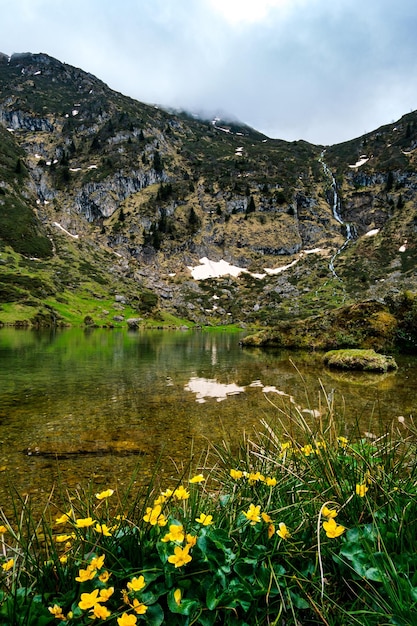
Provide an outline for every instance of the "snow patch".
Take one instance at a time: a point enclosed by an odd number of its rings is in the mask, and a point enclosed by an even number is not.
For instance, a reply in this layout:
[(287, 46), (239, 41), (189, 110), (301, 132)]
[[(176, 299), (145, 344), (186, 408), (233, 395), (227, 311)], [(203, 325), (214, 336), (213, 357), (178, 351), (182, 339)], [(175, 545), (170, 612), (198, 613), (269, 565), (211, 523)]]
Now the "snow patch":
[(365, 155), (361, 155), (356, 163), (352, 165), (349, 165), (350, 168), (356, 168), (361, 166), (366, 163), (369, 159), (370, 158)]
[(379, 233), (380, 229), (372, 229), (364, 234), (364, 237), (369, 237), (377, 235)]
[(53, 222), (54, 226), (55, 226), (61, 230), (66, 234), (75, 239), (77, 239), (80, 237), (77, 235), (75, 235), (66, 230), (64, 227), (57, 222)]

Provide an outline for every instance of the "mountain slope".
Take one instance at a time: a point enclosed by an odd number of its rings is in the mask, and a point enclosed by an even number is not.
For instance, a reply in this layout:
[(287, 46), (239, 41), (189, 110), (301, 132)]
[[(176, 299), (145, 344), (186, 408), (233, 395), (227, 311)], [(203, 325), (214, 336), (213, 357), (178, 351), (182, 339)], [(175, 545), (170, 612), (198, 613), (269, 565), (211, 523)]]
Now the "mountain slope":
[[(303, 316), (368, 296), (383, 298), (393, 290), (415, 289), (416, 174), (414, 149), (417, 144), (417, 118), (415, 113), (354, 141), (327, 147), (270, 139), (241, 123), (201, 119), (183, 112), (167, 111), (135, 101), (116, 92), (90, 74), (42, 54), (0, 55), (0, 204), (0, 280), (3, 287), (1, 320), (10, 321), (19, 302), (24, 317), (76, 319), (87, 316), (98, 323), (112, 323), (114, 316), (170, 314), (198, 323), (222, 323), (239, 322), (269, 324), (284, 317)], [(216, 262), (223, 260), (248, 272), (200, 281), (194, 280), (190, 270), (204, 257)], [(20, 273), (27, 278), (11, 297), (10, 284), (17, 285)], [(36, 276), (45, 286), (33, 291), (30, 283)], [(122, 294), (123, 303), (114, 310), (115, 296)]]

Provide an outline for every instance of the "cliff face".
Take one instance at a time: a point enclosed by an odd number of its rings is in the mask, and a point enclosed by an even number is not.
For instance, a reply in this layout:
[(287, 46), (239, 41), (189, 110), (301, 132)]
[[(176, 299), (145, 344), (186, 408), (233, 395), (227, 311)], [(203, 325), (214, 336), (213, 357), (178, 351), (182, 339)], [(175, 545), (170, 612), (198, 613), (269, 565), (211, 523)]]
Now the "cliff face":
[[(129, 291), (140, 300), (145, 292), (155, 294), (156, 306), (200, 323), (240, 321), (267, 323), (283, 316), (313, 312), (368, 294), (383, 297), (392, 289), (416, 288), (415, 253), (417, 173), (414, 151), (417, 145), (417, 116), (411, 113), (398, 122), (345, 144), (324, 148), (303, 142), (272, 140), (242, 124), (199, 120), (131, 100), (112, 90), (92, 75), (43, 54), (0, 55), (0, 139), (3, 151), (0, 187), (3, 216), (0, 222), (1, 257), (12, 251), (30, 257), (52, 257), (51, 266), (43, 268), (52, 296), (49, 306), (54, 307), (54, 298), (66, 299), (66, 290), (83, 275), (79, 254), (88, 259), (88, 280), (108, 287), (108, 292)], [(222, 260), (248, 271), (237, 278), (226, 277), (197, 282), (190, 271), (204, 256), (215, 262)], [(19, 250), (15, 201), (16, 197), (28, 216), (38, 243)], [(70, 245), (74, 276), (63, 282), (54, 268), (68, 253)], [(16, 268), (10, 260), (9, 268), (1, 267), (4, 280), (12, 282)], [(45, 243), (39, 255), (39, 237)]]

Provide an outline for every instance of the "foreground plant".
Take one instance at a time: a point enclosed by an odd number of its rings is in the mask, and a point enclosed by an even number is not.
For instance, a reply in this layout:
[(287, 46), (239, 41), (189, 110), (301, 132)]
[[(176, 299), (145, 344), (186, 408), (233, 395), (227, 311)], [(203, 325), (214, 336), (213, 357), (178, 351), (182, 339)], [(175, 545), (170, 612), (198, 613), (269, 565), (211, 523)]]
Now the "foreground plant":
[(14, 521), (1, 520), (0, 623), (7, 625), (94, 624), (102, 623), (126, 626), (142, 623), (157, 626), (163, 624), (188, 626), (295, 624), (411, 624), (417, 601), (417, 570), (414, 525), (417, 520), (416, 448), (413, 437), (402, 438), (400, 431), (376, 438), (347, 436), (339, 431), (332, 407), (328, 407), (327, 414), (311, 427), (299, 412), (288, 411), (286, 425), (265, 423), (257, 441), (243, 443), (239, 454), (231, 454), (226, 446), (216, 451), (200, 473), (156, 490), (156, 484), (130, 501), (110, 488), (98, 493), (73, 493), (64, 498), (50, 524), (52, 503), (38, 522), (32, 515), (29, 502), (21, 501)]

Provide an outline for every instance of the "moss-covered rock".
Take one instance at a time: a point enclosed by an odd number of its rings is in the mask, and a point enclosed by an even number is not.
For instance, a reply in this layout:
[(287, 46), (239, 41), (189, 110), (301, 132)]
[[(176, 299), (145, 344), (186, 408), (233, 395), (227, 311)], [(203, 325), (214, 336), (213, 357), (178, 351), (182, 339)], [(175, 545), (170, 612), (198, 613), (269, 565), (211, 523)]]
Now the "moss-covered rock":
[(380, 354), (371, 349), (364, 350), (358, 349), (346, 349), (342, 350), (333, 350), (326, 353), (323, 358), (323, 363), (329, 367), (347, 370), (357, 370), (379, 372), (385, 372), (397, 369), (397, 365), (394, 358), (391, 356)]

